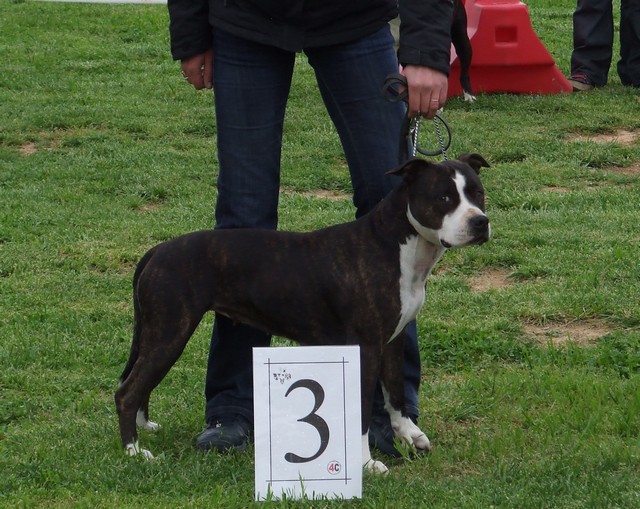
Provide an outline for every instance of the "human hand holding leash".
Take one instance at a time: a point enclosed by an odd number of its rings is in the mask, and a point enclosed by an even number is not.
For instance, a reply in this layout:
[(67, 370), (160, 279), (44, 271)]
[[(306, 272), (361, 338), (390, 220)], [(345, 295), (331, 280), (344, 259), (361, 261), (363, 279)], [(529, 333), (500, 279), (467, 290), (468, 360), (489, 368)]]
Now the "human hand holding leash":
[[(449, 159), (446, 152), (451, 143), (451, 132), (442, 115), (439, 107), (431, 114), (438, 139), (439, 149), (432, 151), (425, 150), (419, 146), (419, 137), (420, 121), (424, 114), (419, 110), (413, 116), (408, 106), (400, 135), (399, 156), (399, 163), (405, 161), (407, 157), (414, 158), (417, 152), (427, 156), (434, 156), (442, 154), (444, 160)], [(382, 90), (382, 93), (386, 100), (393, 102), (403, 101), (409, 105), (409, 89), (407, 77), (398, 73), (392, 73), (386, 77)], [(429, 110), (443, 104), (439, 98), (434, 94), (429, 97)], [(443, 136), (442, 127), (446, 130), (448, 140)]]
[(406, 77), (408, 89), (408, 113), (409, 117), (414, 117), (419, 114), (428, 119), (432, 119), (438, 110), (443, 107), (447, 99), (448, 85), (448, 78), (444, 73), (428, 67), (413, 65), (408, 65), (401, 69), (401, 74)]
[(209, 49), (204, 53), (199, 54), (181, 60), (181, 67), (183, 77), (198, 90), (205, 88), (212, 88), (213, 68), (212, 69), (213, 57), (213, 50)]

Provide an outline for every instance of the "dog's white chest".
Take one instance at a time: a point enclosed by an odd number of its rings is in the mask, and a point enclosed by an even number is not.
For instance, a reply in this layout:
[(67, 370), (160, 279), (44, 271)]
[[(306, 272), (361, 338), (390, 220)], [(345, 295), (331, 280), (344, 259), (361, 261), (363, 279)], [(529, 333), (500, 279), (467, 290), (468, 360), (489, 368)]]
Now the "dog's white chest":
[(393, 334), (389, 339), (389, 342), (398, 335), (410, 321), (414, 319), (425, 301), (425, 286), (427, 278), (435, 265), (444, 252), (443, 248), (437, 247), (427, 242), (420, 235), (415, 235), (408, 238), (406, 243), (400, 245), (400, 274), (399, 287), (401, 308), (399, 320)]

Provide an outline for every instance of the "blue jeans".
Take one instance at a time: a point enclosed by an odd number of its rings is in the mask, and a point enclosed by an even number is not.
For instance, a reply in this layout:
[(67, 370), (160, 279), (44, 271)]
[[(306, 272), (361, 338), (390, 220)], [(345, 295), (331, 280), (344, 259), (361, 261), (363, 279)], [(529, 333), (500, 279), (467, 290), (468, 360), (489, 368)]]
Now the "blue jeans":
[[(613, 7), (613, 0), (578, 0), (576, 9), (573, 16), (573, 41), (574, 47), (571, 59), (571, 74), (585, 74), (597, 87), (606, 85), (613, 55), (614, 30)], [(620, 25), (620, 58), (617, 64), (617, 71), (623, 85), (640, 86), (640, 0), (621, 0)]]
[[(284, 116), (294, 67), (295, 53), (251, 42), (216, 29), (213, 42), (214, 56), (214, 87), (219, 167), (216, 228), (256, 228), (273, 229), (277, 228), (281, 151)], [(339, 135), (346, 157), (353, 187), (353, 197), (357, 218), (372, 209), (396, 184), (396, 178), (384, 173), (398, 164), (399, 138), (405, 111), (404, 105), (385, 101), (381, 93), (384, 78), (399, 68), (389, 28), (386, 26), (375, 34), (348, 44), (304, 50), (315, 73), (322, 98)], [(252, 348), (270, 345), (270, 336), (251, 327), (235, 323), (223, 316), (216, 316), (209, 355), (205, 394), (207, 401), (205, 418), (207, 422), (232, 414), (240, 414), (253, 421)], [(420, 379), (420, 363), (415, 322), (408, 326), (410, 340), (406, 341), (405, 370), (407, 413), (415, 417), (418, 413), (418, 387)], [(383, 411), (380, 396), (376, 403), (376, 411)]]

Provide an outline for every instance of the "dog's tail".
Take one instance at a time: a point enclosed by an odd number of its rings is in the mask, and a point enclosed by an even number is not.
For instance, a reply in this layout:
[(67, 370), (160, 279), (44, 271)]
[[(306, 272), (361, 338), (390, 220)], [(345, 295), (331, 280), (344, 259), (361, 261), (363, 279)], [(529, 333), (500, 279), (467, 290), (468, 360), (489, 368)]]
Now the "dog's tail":
[(151, 248), (143, 257), (138, 264), (135, 271), (133, 279), (133, 295), (134, 317), (134, 321), (133, 338), (129, 358), (120, 379), (120, 383), (124, 382), (129, 375), (134, 365), (138, 358), (139, 352), (139, 342), (141, 331), (141, 312), (137, 289), (140, 276), (142, 272), (152, 257), (155, 250)]

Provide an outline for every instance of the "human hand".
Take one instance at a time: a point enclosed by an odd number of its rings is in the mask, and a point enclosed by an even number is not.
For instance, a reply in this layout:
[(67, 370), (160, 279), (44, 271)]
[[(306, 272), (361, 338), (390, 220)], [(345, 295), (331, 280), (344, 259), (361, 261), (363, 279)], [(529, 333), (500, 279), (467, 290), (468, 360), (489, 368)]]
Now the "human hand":
[(401, 69), (401, 73), (406, 77), (408, 88), (408, 113), (410, 117), (416, 117), (418, 114), (429, 119), (433, 118), (438, 110), (443, 107), (447, 99), (448, 87), (448, 77), (443, 73), (439, 71), (428, 67), (413, 65), (408, 65)]
[(209, 49), (204, 53), (195, 55), (181, 60), (181, 67), (183, 77), (198, 90), (205, 88), (212, 88), (213, 68), (212, 69), (213, 59), (213, 50)]

